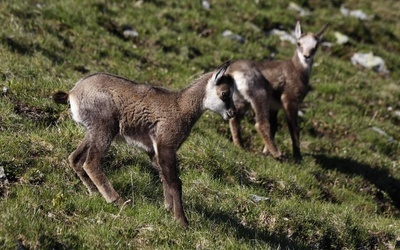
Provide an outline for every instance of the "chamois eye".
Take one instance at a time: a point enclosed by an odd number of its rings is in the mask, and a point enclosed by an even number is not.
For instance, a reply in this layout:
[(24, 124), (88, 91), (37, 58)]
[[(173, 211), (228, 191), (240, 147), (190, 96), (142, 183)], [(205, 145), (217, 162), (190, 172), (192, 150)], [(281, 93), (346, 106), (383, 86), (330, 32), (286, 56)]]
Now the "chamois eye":
[(230, 92), (229, 91), (225, 91), (221, 93), (222, 99), (228, 99), (230, 96)]

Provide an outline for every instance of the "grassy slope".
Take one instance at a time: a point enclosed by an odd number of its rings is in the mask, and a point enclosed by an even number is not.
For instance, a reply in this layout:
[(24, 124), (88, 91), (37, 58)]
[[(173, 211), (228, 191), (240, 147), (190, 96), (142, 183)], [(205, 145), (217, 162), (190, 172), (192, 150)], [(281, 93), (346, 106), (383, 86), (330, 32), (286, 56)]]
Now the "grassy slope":
[[(395, 1), (345, 1), (346, 8), (360, 8), (373, 15), (373, 20), (365, 22), (341, 15), (339, 9), (341, 1), (300, 1), (313, 12), (311, 16), (299, 17), (296, 12), (287, 9), (289, 1), (212, 1), (212, 10), (205, 11), (198, 1), (147, 1), (127, 4), (123, 1), (67, 1), (17, 1), (0, 3), (0, 20), (3, 25), (0, 35), (0, 86), (10, 90), (0, 97), (0, 165), (5, 169), (9, 184), (0, 183), (0, 248), (13, 249), (18, 245), (35, 249), (62, 248), (197, 248), (204, 249), (225, 248), (332, 248), (392, 248), (400, 234), (400, 174), (399, 163), (400, 119), (394, 112), (400, 110), (399, 62), (400, 50), (399, 4)], [(91, 72), (104, 71), (179, 90), (200, 74), (228, 59), (246, 58), (260, 60), (274, 53), (278, 59), (292, 57), (294, 46), (264, 34), (272, 28), (292, 29), (298, 17), (302, 20), (304, 30), (316, 31), (329, 21), (331, 27), (324, 39), (334, 42), (333, 31), (339, 31), (352, 37), (350, 44), (319, 50), (311, 82), (314, 89), (305, 100), (302, 121), (302, 148), (306, 158), (301, 165), (277, 162), (260, 154), (261, 142), (249, 118), (243, 127), (249, 151), (238, 150), (229, 140), (229, 127), (222, 119), (208, 112), (196, 125), (191, 136), (179, 151), (185, 208), (192, 227), (184, 231), (162, 207), (162, 188), (144, 153), (123, 145), (114, 144), (105, 160), (105, 169), (115, 187), (124, 197), (132, 199), (133, 203), (121, 211), (98, 196), (89, 197), (65, 159), (83, 137), (83, 130), (72, 122), (66, 107), (54, 105), (49, 97), (57, 89), (69, 90), (79, 78)], [(384, 58), (391, 72), (390, 77), (383, 77), (374, 72), (355, 68), (348, 60), (355, 51), (371, 51)], [(291, 146), (286, 127), (282, 118), (282, 128), (276, 136), (281, 149), (289, 154)], [(226, 28), (247, 38), (245, 44), (222, 37), (222, 33)], [(126, 25), (134, 26), (140, 36), (135, 39), (125, 39), (121, 33)], [(392, 143), (385, 137), (372, 130), (374, 126), (383, 130), (398, 143)], [(269, 201), (253, 202), (252, 195), (268, 197)]]

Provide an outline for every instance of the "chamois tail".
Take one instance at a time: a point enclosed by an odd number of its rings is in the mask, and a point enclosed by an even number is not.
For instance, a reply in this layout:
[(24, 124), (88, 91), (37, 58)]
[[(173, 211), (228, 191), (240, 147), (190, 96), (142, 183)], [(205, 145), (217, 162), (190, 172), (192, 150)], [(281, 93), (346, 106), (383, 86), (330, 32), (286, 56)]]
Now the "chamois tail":
[(59, 104), (68, 104), (68, 93), (61, 91), (59, 91), (55, 93), (54, 92), (53, 97), (52, 95), (54, 101)]

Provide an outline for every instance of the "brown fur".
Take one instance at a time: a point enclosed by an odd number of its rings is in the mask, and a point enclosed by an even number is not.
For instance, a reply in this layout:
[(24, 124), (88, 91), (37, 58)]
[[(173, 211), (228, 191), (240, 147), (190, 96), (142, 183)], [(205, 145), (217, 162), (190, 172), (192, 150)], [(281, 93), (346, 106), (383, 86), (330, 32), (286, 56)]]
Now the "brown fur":
[[(234, 97), (234, 101), (238, 111), (236, 117), (230, 120), (230, 126), (233, 140), (236, 145), (242, 146), (242, 141), (240, 131), (240, 122), (249, 106), (253, 108), (256, 117), (256, 126), (257, 130), (262, 137), (265, 145), (263, 153), (267, 154), (271, 154), (274, 158), (281, 159), (283, 155), (275, 144), (274, 139), (278, 127), (277, 116), (279, 109), (283, 108), (288, 125), (292, 141), (293, 151), (293, 155), (296, 161), (301, 161), (300, 142), (299, 134), (298, 117), (299, 106), (309, 91), (309, 80), (311, 72), (313, 57), (318, 47), (322, 35), (326, 29), (326, 25), (321, 31), (315, 35), (310, 33), (306, 34), (301, 34), (300, 22), (296, 27), (298, 46), (292, 59), (284, 61), (267, 61), (257, 62), (246, 60), (240, 60), (233, 63), (229, 68), (229, 72), (234, 78), (237, 91), (235, 91)], [(298, 53), (301, 53), (305, 59), (301, 59)], [(314, 44), (313, 46), (307, 45), (308, 41)]]
[[(178, 174), (176, 152), (189, 135), (192, 127), (206, 109), (210, 109), (228, 118), (235, 116), (235, 108), (232, 100), (233, 80), (229, 75), (224, 75), (229, 63), (225, 63), (215, 71), (204, 75), (187, 88), (177, 92), (154, 86), (136, 84), (124, 78), (102, 73), (95, 74), (82, 79), (75, 86), (68, 94), (56, 93), (54, 100), (64, 103), (66, 94), (71, 105), (71, 111), (74, 119), (86, 128), (86, 135), (79, 147), (68, 157), (71, 165), (90, 193), (99, 191), (107, 201), (123, 204), (123, 200), (114, 189), (102, 170), (100, 164), (103, 156), (116, 136), (123, 137), (130, 144), (138, 146), (144, 149), (150, 158), (153, 166), (160, 172), (164, 190), (165, 206), (173, 211), (175, 218), (184, 226), (188, 225), (182, 204), (182, 184)], [(209, 96), (217, 98), (213, 99)]]

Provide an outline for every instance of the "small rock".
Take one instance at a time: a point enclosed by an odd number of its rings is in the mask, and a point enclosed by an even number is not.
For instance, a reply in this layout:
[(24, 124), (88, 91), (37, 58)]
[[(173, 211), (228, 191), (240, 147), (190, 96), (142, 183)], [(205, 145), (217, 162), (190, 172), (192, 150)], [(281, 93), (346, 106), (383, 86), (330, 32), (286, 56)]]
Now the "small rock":
[(274, 35), (279, 37), (281, 41), (288, 41), (293, 44), (296, 44), (297, 42), (295, 37), (287, 32), (282, 30), (277, 29), (273, 29), (268, 32), (268, 35)]
[(3, 94), (7, 94), (9, 92), (9, 88), (8, 88), (4, 86), (2, 89)]
[(325, 41), (321, 43), (321, 47), (323, 47), (325, 49), (330, 49), (333, 45), (333, 43)]
[(369, 20), (372, 18), (369, 16), (361, 10), (352, 10), (348, 9), (343, 6), (342, 5), (340, 10), (341, 12), (344, 16), (349, 16), (357, 18), (361, 20)]
[(135, 30), (131, 29), (127, 29), (123, 31), (123, 34), (125, 38), (135, 38), (139, 36), (138, 32)]
[(203, 9), (208, 10), (210, 10), (211, 6), (209, 2), (210, 1), (204, 0), (201, 1), (203, 8)]
[(344, 44), (348, 42), (349, 42), (349, 37), (339, 32), (334, 32), (334, 35), (336, 39), (336, 43), (339, 44)]
[(301, 7), (297, 4), (293, 2), (290, 2), (288, 8), (289, 10), (293, 10), (299, 12), (300, 16), (306, 16), (311, 14), (310, 11)]
[(376, 56), (371, 52), (367, 53), (356, 53), (351, 57), (351, 61), (353, 65), (360, 65), (368, 69), (371, 69), (379, 73), (386, 74), (390, 73), (389, 72), (386, 67), (384, 60), (380, 57)]
[(4, 183), (8, 183), (8, 180), (5, 174), (4, 168), (2, 167), (0, 167), (0, 182)]
[(271, 198), (255, 195), (256, 194), (251, 194), (250, 197), (251, 200), (257, 203), (261, 202), (262, 201), (269, 201), (270, 199)]
[(241, 43), (245, 43), (246, 41), (246, 39), (242, 36), (238, 34), (236, 34), (229, 30), (225, 30), (222, 34), (223, 37), (225, 37), (229, 38), (233, 40), (239, 41)]

